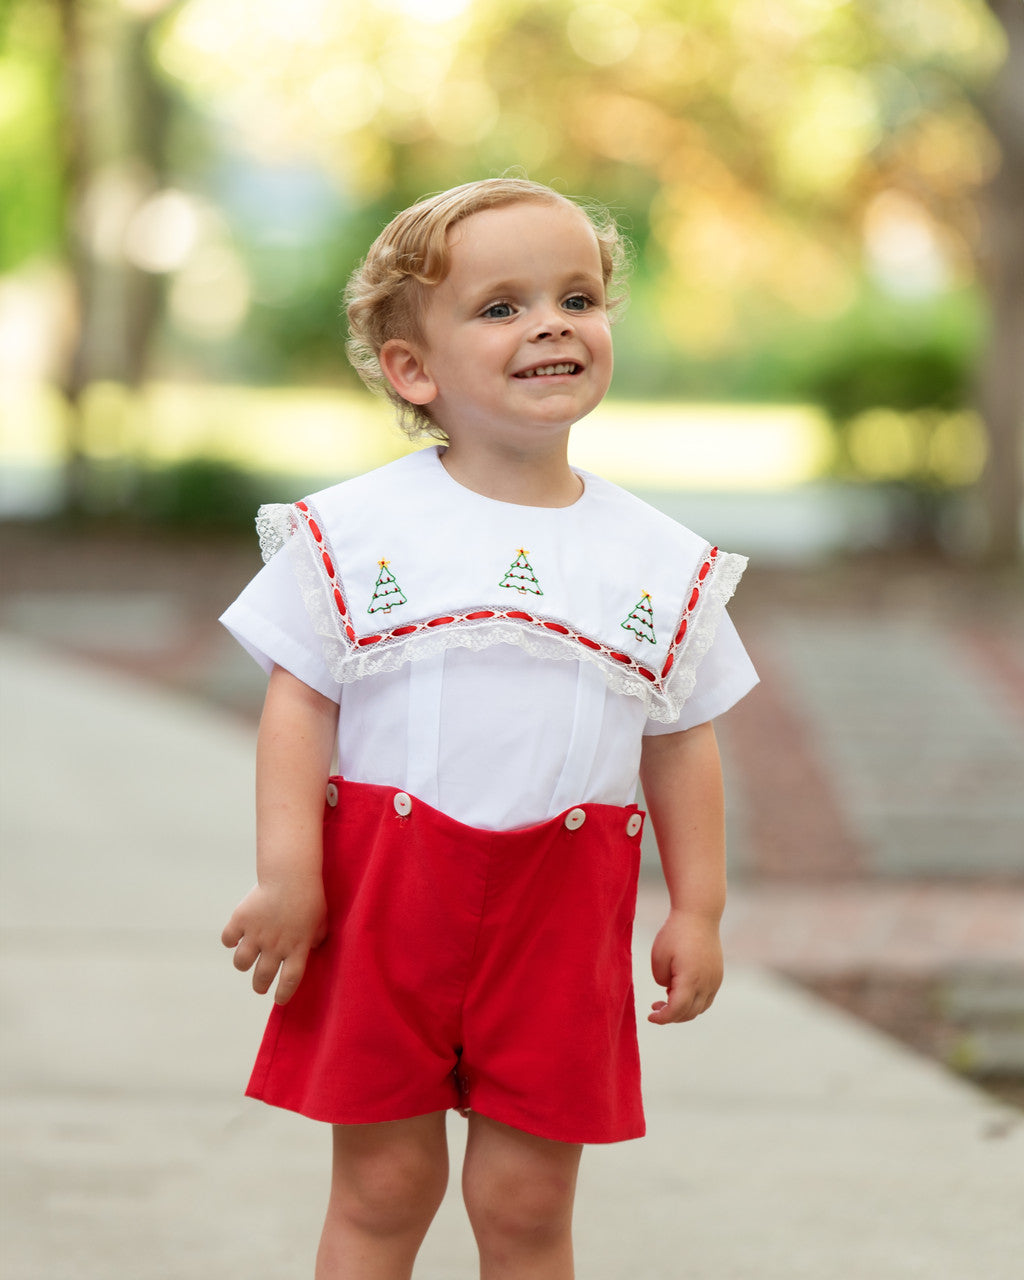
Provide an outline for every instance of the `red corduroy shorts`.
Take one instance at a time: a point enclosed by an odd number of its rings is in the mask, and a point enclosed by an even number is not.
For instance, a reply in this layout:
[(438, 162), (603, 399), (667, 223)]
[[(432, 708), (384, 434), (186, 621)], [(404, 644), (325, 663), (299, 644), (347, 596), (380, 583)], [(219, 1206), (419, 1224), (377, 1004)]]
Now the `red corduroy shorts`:
[(630, 949), (643, 816), (637, 808), (586, 804), (536, 826), (500, 833), (465, 826), (395, 788), (333, 780), (324, 817), (324, 877), (329, 909), (328, 940), (311, 954), (300, 988), (289, 1004), (273, 1009), (247, 1092), (250, 1096), (330, 1123), (365, 1123), (402, 1119), (450, 1108), (471, 1110), (544, 1138), (596, 1144), (640, 1137), (644, 1131)]

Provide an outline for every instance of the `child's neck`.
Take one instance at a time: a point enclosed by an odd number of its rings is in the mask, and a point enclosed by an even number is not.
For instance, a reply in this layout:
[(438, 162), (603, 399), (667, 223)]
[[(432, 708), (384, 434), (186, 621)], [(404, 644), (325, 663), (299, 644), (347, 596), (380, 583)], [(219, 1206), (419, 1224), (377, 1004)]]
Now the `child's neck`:
[(488, 498), (517, 505), (557, 508), (573, 505), (582, 495), (584, 484), (568, 464), (566, 444), (542, 453), (532, 452), (479, 450), (451, 442), (441, 453), (442, 464), (452, 478), (465, 487)]

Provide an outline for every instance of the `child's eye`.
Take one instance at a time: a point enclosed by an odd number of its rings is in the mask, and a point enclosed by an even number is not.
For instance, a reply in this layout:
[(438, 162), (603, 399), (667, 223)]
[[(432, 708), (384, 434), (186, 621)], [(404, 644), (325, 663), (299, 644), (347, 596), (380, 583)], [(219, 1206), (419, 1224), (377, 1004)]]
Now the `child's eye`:
[(592, 300), (585, 295), (573, 295), (566, 299), (563, 304), (564, 308), (568, 310), (581, 312), (590, 308), (593, 304)]
[(483, 317), (494, 319), (502, 319), (509, 318), (513, 315), (514, 311), (512, 304), (505, 302), (500, 302), (489, 305), (482, 313)]

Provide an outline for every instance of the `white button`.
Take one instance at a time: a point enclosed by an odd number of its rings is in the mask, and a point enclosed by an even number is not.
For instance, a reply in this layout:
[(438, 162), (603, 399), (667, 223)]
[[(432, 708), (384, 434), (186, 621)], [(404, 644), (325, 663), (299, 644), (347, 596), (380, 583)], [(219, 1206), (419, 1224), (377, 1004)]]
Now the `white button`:
[(643, 817), (638, 813), (634, 813), (628, 818), (626, 826), (627, 836), (632, 837), (638, 834), (643, 824)]
[(337, 785), (333, 783), (328, 783), (326, 790), (326, 800), (329, 806), (336, 807), (339, 799), (339, 793)]
[(565, 827), (570, 830), (577, 830), (582, 826), (586, 819), (586, 814), (584, 810), (580, 808), (574, 808), (567, 813), (564, 822)]
[(404, 817), (408, 816), (412, 809), (412, 801), (409, 795), (404, 792), (398, 792), (394, 797), (393, 803), (396, 812), (399, 816)]

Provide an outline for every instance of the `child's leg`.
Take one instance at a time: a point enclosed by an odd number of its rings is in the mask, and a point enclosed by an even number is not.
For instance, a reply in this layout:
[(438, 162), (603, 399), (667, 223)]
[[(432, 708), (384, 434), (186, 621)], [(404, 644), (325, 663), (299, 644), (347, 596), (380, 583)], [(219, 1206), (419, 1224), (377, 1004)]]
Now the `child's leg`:
[(418, 1249), (443, 1197), (448, 1179), (448, 1155), (445, 1131), (445, 1111), (406, 1120), (373, 1124), (335, 1126), (331, 1193), (316, 1265), (316, 1280), (409, 1280)]
[(574, 1274), (571, 1223), (581, 1146), (538, 1138), (474, 1113), (470, 1113), (463, 1181), (465, 1203), (480, 1252), (482, 1280), (571, 1280)]

